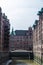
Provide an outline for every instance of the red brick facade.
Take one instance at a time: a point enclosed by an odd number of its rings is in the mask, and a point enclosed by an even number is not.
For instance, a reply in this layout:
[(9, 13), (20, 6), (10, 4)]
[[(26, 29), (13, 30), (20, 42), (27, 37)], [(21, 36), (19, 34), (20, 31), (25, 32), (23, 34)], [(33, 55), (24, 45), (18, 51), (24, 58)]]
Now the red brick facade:
[(29, 51), (33, 49), (33, 32), (31, 27), (30, 26), (29, 30), (17, 30), (15, 31), (15, 35), (13, 34), (10, 35), (10, 40), (9, 49), (12, 50), (12, 51), (21, 49), (22, 50), (28, 50)]
[(8, 20), (6, 15), (2, 13), (1, 7), (0, 9), (0, 64), (2, 65), (2, 63), (6, 61), (8, 58), (9, 53), (8, 55), (9, 49), (9, 39), (10, 27), (9, 20)]

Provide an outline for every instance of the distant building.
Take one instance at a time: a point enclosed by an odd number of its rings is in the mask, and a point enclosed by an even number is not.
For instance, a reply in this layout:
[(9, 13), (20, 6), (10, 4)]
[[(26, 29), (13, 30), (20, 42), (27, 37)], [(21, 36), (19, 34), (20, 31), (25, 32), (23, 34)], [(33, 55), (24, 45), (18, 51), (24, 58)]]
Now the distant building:
[(33, 49), (33, 31), (31, 27), (30, 26), (28, 30), (19, 30), (13, 31), (13, 28), (11, 33), (10, 36), (10, 40), (9, 49), (12, 51), (22, 49), (20, 50), (25, 50), (32, 51)]
[(8, 57), (9, 47), (9, 39), (10, 27), (9, 20), (8, 20), (6, 15), (2, 13), (1, 6), (0, 9), (0, 64), (4, 62), (5, 62)]
[(34, 57), (35, 61), (36, 61), (41, 65), (42, 65), (43, 59), (43, 9), (42, 7), (41, 11), (38, 12), (39, 18), (39, 20), (36, 20), (34, 25), (32, 26), (34, 27), (33, 32), (33, 47)]

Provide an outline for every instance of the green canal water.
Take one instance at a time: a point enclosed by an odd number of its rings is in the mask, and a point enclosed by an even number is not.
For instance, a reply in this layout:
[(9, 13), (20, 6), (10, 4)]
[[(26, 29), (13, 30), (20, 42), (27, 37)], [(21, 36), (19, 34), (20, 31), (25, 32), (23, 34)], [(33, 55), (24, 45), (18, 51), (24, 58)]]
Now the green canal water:
[(16, 63), (13, 65), (39, 65), (39, 64), (32, 60), (16, 60)]

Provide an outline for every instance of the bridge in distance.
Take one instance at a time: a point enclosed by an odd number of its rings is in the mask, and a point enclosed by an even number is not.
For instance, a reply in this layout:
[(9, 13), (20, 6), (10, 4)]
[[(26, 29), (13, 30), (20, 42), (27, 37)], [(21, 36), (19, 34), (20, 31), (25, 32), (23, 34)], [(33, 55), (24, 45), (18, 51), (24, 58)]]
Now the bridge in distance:
[(33, 51), (21, 50), (20, 49), (18, 50), (10, 51), (9, 54), (10, 57), (22, 58), (29, 59), (33, 59)]

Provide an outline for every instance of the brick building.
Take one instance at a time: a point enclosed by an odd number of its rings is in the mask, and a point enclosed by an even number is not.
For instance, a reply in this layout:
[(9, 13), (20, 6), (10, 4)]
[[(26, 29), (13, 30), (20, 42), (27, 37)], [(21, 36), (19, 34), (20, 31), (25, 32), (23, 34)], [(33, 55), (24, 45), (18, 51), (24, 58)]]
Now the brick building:
[(28, 30), (17, 30), (13, 31), (13, 28), (11, 33), (10, 36), (10, 40), (9, 49), (12, 51), (22, 49), (20, 50), (25, 50), (32, 51), (33, 47), (33, 32), (31, 27), (30, 26)]
[[(9, 37), (10, 29), (9, 18), (8, 20), (6, 15), (2, 13), (2, 10), (0, 6), (0, 63), (3, 63), (8, 57), (9, 47)], [(1, 65), (2, 65), (3, 64), (1, 64)]]
[(34, 57), (35, 61), (36, 61), (41, 65), (42, 65), (43, 59), (43, 9), (42, 7), (41, 11), (38, 12), (39, 20), (36, 20), (34, 25), (32, 26), (34, 27), (33, 32), (33, 47)]

